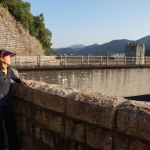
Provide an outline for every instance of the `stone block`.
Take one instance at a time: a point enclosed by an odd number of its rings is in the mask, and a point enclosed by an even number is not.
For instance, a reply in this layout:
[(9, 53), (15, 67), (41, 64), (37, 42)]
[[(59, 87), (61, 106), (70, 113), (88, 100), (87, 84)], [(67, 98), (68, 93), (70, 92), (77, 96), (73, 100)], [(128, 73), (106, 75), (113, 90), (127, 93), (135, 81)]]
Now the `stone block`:
[(36, 122), (43, 125), (43, 126), (48, 128), (49, 126), (49, 111), (43, 109), (39, 107), (33, 105), (32, 109), (30, 110), (32, 115), (30, 119), (31, 119), (33, 123)]
[(20, 84), (16, 83), (12, 83), (11, 86), (11, 91), (10, 89), (12, 96), (14, 96), (26, 101), (31, 102), (32, 98), (32, 92), (31, 88), (30, 88), (26, 86), (24, 86)]
[(42, 141), (49, 146), (50, 146), (51, 149), (56, 149), (56, 143), (53, 133), (48, 130), (43, 129), (42, 132)]
[(65, 112), (65, 98), (55, 95), (45, 92), (44, 92), (37, 90), (33, 90), (33, 103), (41, 107), (51, 110), (64, 114)]
[(124, 137), (126, 136), (116, 134), (115, 137), (114, 144), (114, 148), (115, 146), (114, 150), (146, 150), (150, 149), (148, 147), (148, 145), (147, 145), (144, 143), (143, 143), (140, 141), (134, 138)]
[(131, 101), (126, 101), (125, 103), (118, 108), (117, 113), (117, 119), (116, 128), (117, 132), (124, 133), (122, 134), (129, 135), (135, 138), (139, 138), (143, 140), (150, 141), (150, 104), (149, 102)]
[(27, 120), (26, 125), (27, 123), (27, 135), (31, 137), (33, 136), (33, 126), (31, 122), (29, 121), (31, 120)]
[(85, 150), (85, 146), (80, 144), (76, 145), (76, 150)]
[(57, 149), (59, 150), (63, 150), (61, 149), (66, 150), (76, 150), (76, 145), (75, 141), (72, 140), (68, 138), (65, 138), (65, 140), (63, 144), (63, 147), (59, 148)]
[(14, 113), (18, 113), (18, 107), (19, 109), (18, 104), (19, 98), (17, 98), (14, 96), (12, 96), (11, 99), (14, 111), (16, 112)]
[(60, 133), (58, 134), (64, 135), (64, 118), (63, 117), (56, 114), (50, 113), (49, 114), (49, 121), (48, 119), (49, 123), (49, 129), (54, 131), (55, 132)]
[(85, 126), (83, 122), (69, 119), (66, 119), (65, 122), (65, 136), (70, 138), (80, 143), (84, 143), (85, 133)]
[(32, 106), (31, 103), (29, 103), (23, 100), (19, 99), (18, 102), (18, 109), (17, 107), (18, 111), (17, 109), (18, 113), (19, 113), (23, 114), (26, 118), (30, 119), (32, 114), (31, 113)]
[(104, 96), (98, 93), (90, 92), (85, 93), (87, 92), (82, 93), (82, 92), (75, 98), (68, 98), (66, 101), (66, 115), (71, 117), (77, 119), (91, 123), (97, 125), (110, 129), (112, 129), (114, 122), (114, 118), (116, 111), (117, 107), (123, 102), (126, 101), (125, 99), (121, 98), (116, 98)]
[(56, 132), (58, 132), (62, 134), (64, 134), (64, 122), (63, 117), (54, 113), (49, 111), (50, 110), (46, 110), (40, 107), (33, 107), (31, 111), (32, 116), (31, 120), (32, 118), (32, 121), (36, 123), (36, 122), (40, 124), (48, 129), (52, 130)]
[(86, 128), (86, 144), (95, 149), (96, 150), (111, 150), (112, 146), (112, 132), (108, 130), (104, 129), (100, 129), (99, 127), (91, 125), (87, 125)]
[(47, 110), (43, 109), (39, 108), (41, 109), (37, 109), (40, 111), (36, 113), (38, 114), (36, 117), (36, 122), (38, 119), (39, 123), (41, 122), (42, 125), (48, 128), (49, 126), (49, 116), (50, 118), (49, 113), (51, 113)]
[(54, 150), (56, 149), (52, 149), (41, 141), (42, 140), (38, 140), (33, 137), (31, 137), (27, 135), (23, 135), (21, 139), (22, 145), (25, 149), (26, 150)]
[(41, 138), (41, 126), (39, 125), (34, 124), (33, 127), (33, 136), (36, 140), (40, 140)]
[(22, 115), (18, 115), (17, 120), (17, 128), (23, 132), (26, 133), (27, 131), (26, 118)]

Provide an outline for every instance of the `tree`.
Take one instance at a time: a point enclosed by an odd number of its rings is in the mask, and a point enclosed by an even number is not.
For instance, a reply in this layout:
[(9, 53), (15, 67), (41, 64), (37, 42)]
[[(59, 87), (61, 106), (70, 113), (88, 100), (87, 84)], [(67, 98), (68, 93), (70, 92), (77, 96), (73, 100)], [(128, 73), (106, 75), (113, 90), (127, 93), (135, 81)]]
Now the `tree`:
[(46, 28), (45, 27), (44, 21), (44, 17), (42, 13), (38, 16), (34, 16), (33, 29), (31, 34), (37, 37), (37, 39), (39, 39), (41, 41), (42, 45), (45, 50), (45, 54), (48, 54), (52, 51), (51, 46), (52, 45), (51, 40), (52, 35), (51, 31)]
[(21, 0), (0, 0), (0, 4), (1, 2), (3, 6), (8, 9), (9, 12), (22, 24), (23, 24), (24, 27), (29, 30), (29, 33), (33, 36), (34, 36), (40, 41), (42, 45), (44, 50), (45, 50), (45, 54), (54, 53), (55, 53), (51, 48), (52, 45), (51, 40), (52, 35), (51, 31), (46, 28), (44, 22), (44, 16), (41, 12), (41, 14), (37, 16), (33, 16), (30, 11), (30, 7), (31, 7), (30, 3), (26, 2), (24, 2)]

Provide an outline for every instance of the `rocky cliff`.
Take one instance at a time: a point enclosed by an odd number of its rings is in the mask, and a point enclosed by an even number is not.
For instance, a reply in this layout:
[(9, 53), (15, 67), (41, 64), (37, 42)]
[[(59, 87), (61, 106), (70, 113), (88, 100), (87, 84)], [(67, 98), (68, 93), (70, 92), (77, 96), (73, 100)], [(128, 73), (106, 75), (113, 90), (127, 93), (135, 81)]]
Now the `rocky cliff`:
[(23, 27), (23, 25), (14, 18), (5, 8), (0, 5), (0, 49), (5, 48), (3, 49), (7, 49), (11, 51), (17, 52), (18, 54), (25, 55), (29, 55), (44, 54), (44, 51), (40, 42), (34, 37), (29, 35), (29, 31)]

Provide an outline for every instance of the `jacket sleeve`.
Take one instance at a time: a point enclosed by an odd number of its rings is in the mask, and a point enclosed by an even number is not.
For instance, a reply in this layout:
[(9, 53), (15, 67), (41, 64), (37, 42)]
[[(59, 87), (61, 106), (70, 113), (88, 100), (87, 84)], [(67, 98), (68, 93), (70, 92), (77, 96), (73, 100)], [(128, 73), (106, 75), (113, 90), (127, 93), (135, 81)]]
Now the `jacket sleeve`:
[(11, 70), (11, 79), (17, 83), (21, 83), (21, 79), (17, 77), (12, 69)]

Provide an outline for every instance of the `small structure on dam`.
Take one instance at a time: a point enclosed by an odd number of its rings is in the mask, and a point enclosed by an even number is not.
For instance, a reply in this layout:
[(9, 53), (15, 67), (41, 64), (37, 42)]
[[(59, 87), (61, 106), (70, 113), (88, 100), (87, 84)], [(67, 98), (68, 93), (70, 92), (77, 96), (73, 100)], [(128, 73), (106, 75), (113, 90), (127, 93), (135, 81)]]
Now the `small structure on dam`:
[(128, 63), (129, 60), (128, 59), (131, 59), (128, 57), (131, 57), (133, 59), (135, 56), (135, 59), (133, 61), (133, 64), (144, 64), (145, 49), (145, 45), (143, 44), (133, 43), (129, 43), (129, 42), (126, 44), (125, 51), (126, 58), (127, 57), (129, 58), (126, 60), (127, 62), (125, 63)]

